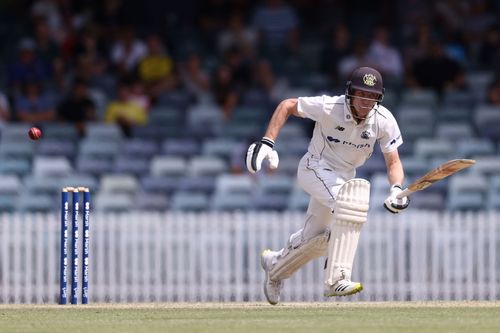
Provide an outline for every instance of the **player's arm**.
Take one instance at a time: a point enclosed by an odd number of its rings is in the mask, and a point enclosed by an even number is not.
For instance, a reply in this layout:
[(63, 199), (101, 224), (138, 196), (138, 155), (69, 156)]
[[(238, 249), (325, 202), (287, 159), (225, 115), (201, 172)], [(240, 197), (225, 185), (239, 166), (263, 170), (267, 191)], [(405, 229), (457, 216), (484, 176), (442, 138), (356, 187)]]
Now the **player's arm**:
[(283, 127), (287, 120), (290, 115), (300, 116), (297, 109), (298, 99), (294, 98), (284, 100), (278, 105), (273, 114), (270, 121), (267, 129), (265, 133), (264, 137), (270, 139), (274, 141), (277, 139), (279, 131)]
[(402, 190), (402, 186), (404, 179), (404, 172), (402, 164), (397, 149), (388, 153), (384, 153), (384, 157), (386, 165), (387, 173), (390, 185), (390, 194), (387, 198), (384, 203), (385, 208), (392, 213), (398, 213), (402, 210), (408, 207), (409, 203), (409, 197), (404, 197), (398, 200), (397, 196)]
[(402, 185), (404, 180), (404, 173), (402, 164), (397, 149), (388, 153), (385, 153), (384, 156), (389, 182), (391, 186), (396, 185)]
[(277, 169), (279, 162), (279, 158), (277, 153), (274, 149), (274, 144), (282, 127), (283, 127), (290, 115), (300, 116), (297, 109), (298, 99), (292, 98), (284, 100), (278, 105), (273, 114), (270, 121), (264, 136), (260, 142), (255, 142), (251, 144), (247, 151), (246, 160), (247, 169), (252, 173), (254, 173), (260, 170), (263, 160), (268, 158), (271, 169)]

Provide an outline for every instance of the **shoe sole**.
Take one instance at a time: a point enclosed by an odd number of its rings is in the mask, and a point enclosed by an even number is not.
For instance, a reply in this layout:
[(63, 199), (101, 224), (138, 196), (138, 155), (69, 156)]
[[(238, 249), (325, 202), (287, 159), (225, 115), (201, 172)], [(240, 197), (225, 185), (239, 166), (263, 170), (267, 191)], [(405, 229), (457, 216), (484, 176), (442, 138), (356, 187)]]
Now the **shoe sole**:
[(279, 303), (278, 302), (274, 302), (270, 300), (269, 295), (268, 297), (266, 286), (269, 278), (269, 274), (267, 270), (266, 271), (265, 259), (264, 257), (265, 253), (272, 251), (269, 249), (265, 249), (261, 254), (261, 266), (265, 273), (265, 279), (263, 288), (264, 294), (267, 300), (271, 305), (275, 305)]
[(329, 294), (325, 294), (326, 297), (335, 297), (333, 296), (339, 297), (352, 295), (362, 291), (363, 289), (363, 287), (361, 283), (357, 283), (357, 284), (350, 292), (342, 294), (334, 294), (336, 293)]

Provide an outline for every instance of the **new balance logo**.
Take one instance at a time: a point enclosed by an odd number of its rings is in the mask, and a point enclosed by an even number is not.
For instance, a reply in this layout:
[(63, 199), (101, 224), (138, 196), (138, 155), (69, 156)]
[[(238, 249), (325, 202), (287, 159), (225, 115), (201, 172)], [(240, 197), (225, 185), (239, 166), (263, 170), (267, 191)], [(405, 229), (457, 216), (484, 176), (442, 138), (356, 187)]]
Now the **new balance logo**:
[(334, 129), (336, 129), (340, 131), (344, 131), (346, 129), (344, 127), (338, 126)]

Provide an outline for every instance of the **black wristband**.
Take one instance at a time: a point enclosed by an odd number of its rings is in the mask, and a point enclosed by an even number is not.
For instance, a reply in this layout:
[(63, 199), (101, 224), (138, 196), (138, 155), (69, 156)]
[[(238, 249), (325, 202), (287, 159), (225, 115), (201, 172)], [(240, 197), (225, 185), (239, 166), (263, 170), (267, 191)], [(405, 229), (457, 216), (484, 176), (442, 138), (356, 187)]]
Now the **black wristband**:
[(270, 139), (265, 137), (261, 139), (261, 143), (266, 145), (270, 147), (270, 148), (274, 148), (274, 141), (273, 141)]

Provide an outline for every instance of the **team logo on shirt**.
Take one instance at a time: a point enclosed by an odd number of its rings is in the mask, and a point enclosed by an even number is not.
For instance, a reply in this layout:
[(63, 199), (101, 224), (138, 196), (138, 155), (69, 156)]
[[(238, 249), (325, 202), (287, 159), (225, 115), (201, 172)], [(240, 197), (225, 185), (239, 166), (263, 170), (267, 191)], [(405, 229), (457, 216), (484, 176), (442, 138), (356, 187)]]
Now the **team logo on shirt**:
[(366, 130), (361, 133), (361, 138), (364, 139), (369, 139), (371, 135), (372, 134), (368, 131)]
[(338, 126), (334, 129), (341, 131), (344, 131), (346, 129), (344, 127)]
[(365, 74), (363, 77), (363, 83), (366, 85), (371, 87), (375, 85), (377, 80), (375, 76), (372, 74)]

